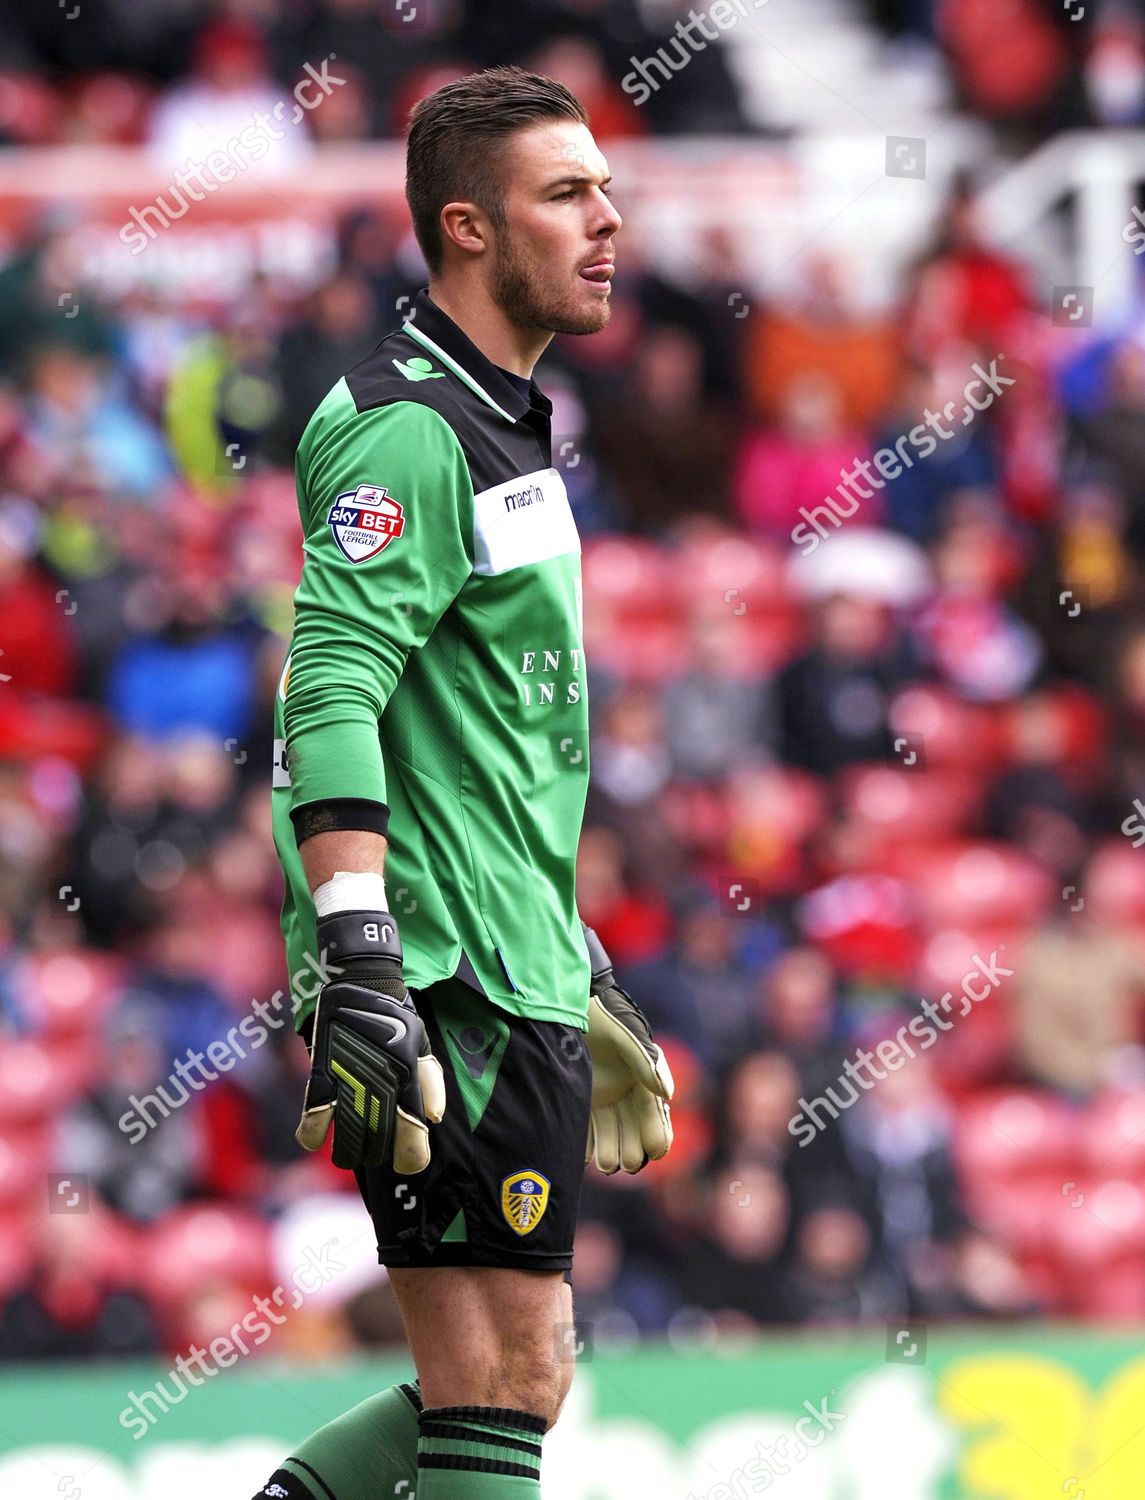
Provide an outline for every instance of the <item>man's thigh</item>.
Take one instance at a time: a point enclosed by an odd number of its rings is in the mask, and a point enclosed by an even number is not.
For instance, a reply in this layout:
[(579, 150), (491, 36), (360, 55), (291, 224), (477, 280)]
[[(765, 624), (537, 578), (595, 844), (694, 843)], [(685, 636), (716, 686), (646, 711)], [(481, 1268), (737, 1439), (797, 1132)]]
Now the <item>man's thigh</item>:
[(591, 1064), (584, 1034), (571, 1026), (512, 1017), (460, 980), (449, 980), (413, 994), (445, 1076), (447, 1101), (444, 1120), (430, 1129), (431, 1163), (424, 1173), (402, 1177), (386, 1165), (358, 1170), (357, 1181), (376, 1228), (380, 1262), (393, 1269), (482, 1267), (546, 1273), (570, 1271), (591, 1099)]
[(425, 1407), (478, 1404), (530, 1411), (554, 1421), (572, 1376), (572, 1292), (562, 1273), (487, 1267), (439, 1267), (411, 1269), (391, 1268), (390, 1277), (401, 1310), (420, 1381)]

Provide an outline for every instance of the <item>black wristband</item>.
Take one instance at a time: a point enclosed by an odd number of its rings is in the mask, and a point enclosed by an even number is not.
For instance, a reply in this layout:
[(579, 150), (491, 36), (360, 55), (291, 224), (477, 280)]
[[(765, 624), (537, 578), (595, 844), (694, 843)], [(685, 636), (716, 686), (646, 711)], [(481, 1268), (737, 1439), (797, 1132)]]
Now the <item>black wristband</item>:
[(372, 832), (388, 837), (390, 809), (387, 804), (368, 799), (344, 798), (311, 802), (292, 809), (290, 815), (294, 827), (296, 843), (300, 845), (309, 837), (322, 832), (357, 830)]

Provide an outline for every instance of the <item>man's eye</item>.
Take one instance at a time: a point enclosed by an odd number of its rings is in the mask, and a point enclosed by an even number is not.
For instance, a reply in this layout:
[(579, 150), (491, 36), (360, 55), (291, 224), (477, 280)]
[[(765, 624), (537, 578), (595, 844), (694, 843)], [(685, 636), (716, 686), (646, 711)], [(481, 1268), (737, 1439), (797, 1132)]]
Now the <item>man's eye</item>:
[(553, 201), (561, 201), (571, 199), (573, 195), (572, 189), (570, 189), (554, 196)]

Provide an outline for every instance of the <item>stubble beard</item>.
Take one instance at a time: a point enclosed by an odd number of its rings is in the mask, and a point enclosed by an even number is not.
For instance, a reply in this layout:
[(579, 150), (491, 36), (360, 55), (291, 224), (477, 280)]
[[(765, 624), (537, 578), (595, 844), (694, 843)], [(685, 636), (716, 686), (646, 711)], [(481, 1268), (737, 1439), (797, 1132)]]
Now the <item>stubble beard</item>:
[(601, 331), (610, 322), (611, 308), (607, 299), (601, 298), (595, 307), (581, 307), (576, 304), (571, 293), (563, 298), (547, 289), (543, 279), (515, 249), (511, 241), (503, 236), (499, 240), (494, 266), (493, 298), (504, 314), (514, 323), (523, 327), (540, 328), (556, 333), (583, 335)]

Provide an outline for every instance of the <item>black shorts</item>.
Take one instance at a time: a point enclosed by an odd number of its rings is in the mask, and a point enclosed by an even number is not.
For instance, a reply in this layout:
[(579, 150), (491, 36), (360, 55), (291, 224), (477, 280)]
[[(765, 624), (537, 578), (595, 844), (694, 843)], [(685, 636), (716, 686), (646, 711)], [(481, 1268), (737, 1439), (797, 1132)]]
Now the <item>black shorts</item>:
[(423, 1174), (400, 1176), (390, 1166), (361, 1168), (354, 1173), (377, 1234), (380, 1264), (395, 1267), (475, 1265), (566, 1271), (570, 1270), (589, 1122), (592, 1071), (585, 1033), (572, 1025), (519, 1018), (504, 1011), (461, 980), (453, 978), (411, 993), (445, 1076), (447, 1102), (443, 1122), (430, 1126), (431, 1163)]

